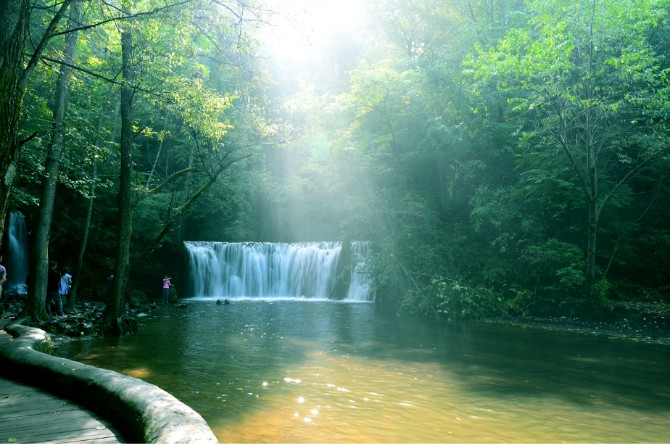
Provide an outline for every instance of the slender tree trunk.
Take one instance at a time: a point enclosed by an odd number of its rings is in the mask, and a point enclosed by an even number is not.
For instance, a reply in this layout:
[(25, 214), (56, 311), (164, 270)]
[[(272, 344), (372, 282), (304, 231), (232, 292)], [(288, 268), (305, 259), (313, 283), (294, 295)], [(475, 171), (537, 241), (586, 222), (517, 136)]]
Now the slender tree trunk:
[(596, 294), (595, 290), (596, 274), (597, 237), (599, 216), (598, 199), (599, 199), (598, 176), (596, 154), (594, 144), (592, 144), (592, 133), (590, 130), (587, 135), (588, 139), (587, 154), (587, 165), (590, 189), (588, 195), (588, 228), (586, 276), (587, 294), (587, 304), (592, 307), (596, 305)]
[(16, 165), (16, 158), (21, 143), (17, 139), (18, 128), (23, 98), (25, 90), (23, 57), (25, 49), (25, 41), (29, 22), (30, 2), (26, 0), (0, 0), (0, 244), (5, 228), (5, 216), (7, 211), (9, 195), (12, 187)]
[(155, 172), (162, 150), (169, 116), (169, 112), (166, 112), (163, 128), (157, 153), (150, 173), (147, 179), (146, 188), (149, 189), (150, 187), (154, 172)]
[[(595, 296), (597, 239), (599, 213), (598, 202), (600, 198), (599, 194), (598, 171), (597, 167), (598, 157), (597, 146), (595, 142), (596, 118), (592, 105), (587, 105), (584, 122), (587, 160), (587, 171), (589, 184), (588, 203), (588, 228), (586, 277), (587, 293), (587, 302), (590, 307), (594, 307), (597, 301)], [(593, 1), (592, 15), (590, 21), (589, 44), (587, 75), (585, 81), (585, 90), (590, 103), (596, 103), (596, 97), (593, 82), (593, 55), (594, 49), (593, 26), (595, 10), (595, 1)]]
[(129, 271), (129, 254), (132, 231), (132, 213), (131, 190), (132, 160), (131, 156), (133, 133), (133, 92), (134, 73), (132, 62), (132, 34), (130, 30), (123, 30), (121, 36), (124, 83), (121, 89), (121, 127), (120, 150), (120, 176), (118, 196), (119, 218), (114, 278), (111, 293), (103, 315), (103, 326), (105, 333), (117, 336), (123, 335), (127, 330), (124, 323), (125, 301), (125, 292)]
[(95, 197), (94, 197), (97, 178), (97, 161), (93, 158), (93, 170), (92, 177), (91, 194), (88, 199), (85, 220), (81, 236), (81, 242), (74, 271), (77, 278), (74, 281), (71, 289), (68, 295), (66, 309), (71, 312), (74, 311), (77, 298), (78, 287), (81, 280), (83, 265), (83, 259), (86, 251), (88, 239), (89, 236)]
[[(184, 195), (187, 199), (190, 195), (191, 191), (191, 187), (193, 179), (193, 172), (190, 170), (185, 179), (184, 191)], [(178, 226), (177, 227), (178, 232), (177, 234), (177, 238), (179, 242), (183, 242), (183, 226), (184, 216), (182, 212), (177, 221)], [(192, 143), (189, 157), (188, 168), (192, 170), (193, 166), (195, 157), (195, 149), (196, 145)]]
[(588, 207), (588, 225), (587, 236), (588, 234), (587, 245), (586, 283), (587, 299), (587, 303), (592, 307), (596, 302), (596, 294), (595, 290), (596, 274), (596, 263), (597, 241), (598, 219), (597, 214), (596, 203), (589, 200)]
[[(91, 144), (93, 151), (91, 155), (92, 159), (92, 177), (84, 225), (82, 229), (82, 233), (80, 247), (75, 266), (75, 276), (79, 277), (83, 275), (83, 261), (87, 246), (89, 236), (93, 210), (95, 201), (95, 197), (97, 182), (98, 160), (98, 148), (97, 148), (100, 138), (100, 134), (104, 118), (107, 114), (113, 88), (110, 84), (110, 90), (107, 101), (101, 109), (99, 114), (93, 139)], [(76, 303), (79, 284), (81, 282), (81, 278), (74, 280), (70, 293), (68, 294), (67, 307), (67, 311), (73, 311)]]
[[(78, 254), (75, 266), (75, 276), (80, 277), (82, 276), (83, 266), (83, 261), (87, 246), (89, 236), (93, 210), (94, 206), (97, 181), (98, 162), (94, 153), (92, 161), (93, 165), (91, 190), (90, 188), (84, 225), (82, 231), (80, 248)], [(70, 292), (68, 295), (67, 306), (67, 311), (74, 311), (79, 284), (81, 282), (81, 278), (78, 279), (75, 279)], [(102, 118), (100, 119), (98, 125), (98, 133)], [(96, 136), (94, 145), (97, 144), (97, 134)], [(103, 113), (101, 111), (101, 118)]]
[[(67, 64), (61, 65), (56, 87), (53, 111), (52, 136), (47, 152), (44, 174), (42, 180), (40, 203), (40, 209), (35, 226), (33, 237), (30, 265), (31, 269), (28, 296), (23, 314), (37, 320), (47, 319), (45, 304), (47, 292), (47, 280), (49, 265), (49, 253), (48, 248), (60, 163), (63, 151), (65, 132), (65, 125), (72, 72), (72, 65), (76, 51), (78, 36), (78, 32), (72, 32), (66, 35), (63, 59)], [(78, 27), (81, 7), (81, 0), (75, 0), (70, 9), (69, 28)]]

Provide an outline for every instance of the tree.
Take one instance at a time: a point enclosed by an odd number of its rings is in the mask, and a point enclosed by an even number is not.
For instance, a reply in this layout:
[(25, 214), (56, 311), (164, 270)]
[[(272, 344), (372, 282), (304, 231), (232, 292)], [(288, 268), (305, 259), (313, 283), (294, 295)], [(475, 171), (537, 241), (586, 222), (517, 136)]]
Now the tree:
[(120, 163), (118, 200), (119, 210), (114, 275), (112, 289), (103, 314), (103, 321), (104, 331), (119, 336), (133, 328), (124, 324), (125, 300), (125, 293), (129, 270), (129, 254), (132, 231), (132, 207), (131, 203), (132, 173), (132, 160), (131, 155), (133, 140), (133, 110), (135, 73), (134, 62), (132, 29), (126, 28), (121, 31), (121, 41), (123, 76), (124, 82), (121, 88), (121, 116)]
[[(215, 87), (211, 73), (219, 69), (219, 65), (206, 66), (193, 56), (194, 49), (201, 50), (211, 58), (228, 49), (227, 43), (216, 39), (230, 39), (219, 26), (212, 35), (203, 27), (208, 19), (218, 20), (212, 16), (199, 17), (199, 9), (182, 7), (179, 12), (193, 21), (185, 27), (172, 10), (170, 17), (158, 14), (143, 19), (125, 23), (121, 31), (123, 82), (121, 89), (121, 127), (117, 233), (113, 284), (103, 317), (104, 328), (107, 333), (117, 335), (133, 331), (135, 327), (124, 315), (126, 290), (128, 282), (130, 265), (137, 257), (132, 254), (134, 213), (138, 212), (138, 218), (144, 216), (141, 205), (145, 197), (159, 194), (164, 191), (169, 200), (168, 213), (156, 212), (152, 217), (165, 215), (163, 227), (147, 247), (144, 258), (156, 247), (186, 210), (214, 183), (225, 169), (246, 156), (238, 154), (240, 147), (226, 142), (225, 137), (233, 128), (225, 112), (232, 108), (235, 96), (227, 91), (220, 91)], [(169, 113), (181, 127), (182, 135), (190, 133), (207, 141), (205, 146), (197, 147), (200, 154), (200, 171), (209, 173), (209, 179), (190, 196), (183, 196), (182, 202), (175, 198), (176, 193), (168, 187), (197, 168), (191, 166), (181, 167), (181, 162), (192, 157), (182, 151), (175, 154), (176, 162), (162, 147), (162, 140), (154, 137), (151, 120), (142, 122), (144, 116)], [(157, 150), (156, 156), (133, 156), (139, 142), (151, 143)], [(155, 167), (162, 152), (165, 152), (165, 170), (159, 174)], [(146, 180), (138, 181), (136, 165), (147, 167)], [(197, 40), (205, 34), (205, 44)], [(141, 110), (146, 114), (141, 117), (135, 110)], [(181, 147), (189, 147), (190, 143), (184, 143)]]
[[(490, 145), (500, 151), (483, 154), (488, 140), (479, 136), (477, 129), (468, 118), (468, 101), (460, 81), (462, 59), (479, 35), (493, 36), (493, 26), (501, 26), (508, 21), (506, 8), (510, 2), (468, 2), (469, 8), (462, 2), (400, 2), (392, 0), (378, 2), (381, 34), (388, 37), (377, 45), (387, 51), (374, 53), (378, 58), (361, 65), (352, 77), (352, 89), (343, 101), (352, 121), (335, 145), (364, 171), (360, 175), (371, 181), (374, 198), (369, 201), (368, 213), (378, 212), (368, 223), (377, 228), (372, 235), (379, 254), (373, 264), (378, 297), (383, 304), (430, 317), (445, 317), (435, 290), (443, 283), (472, 285), (474, 294), (479, 276), (469, 271), (483, 268), (477, 259), (484, 256), (484, 251), (474, 251), (477, 243), (467, 228), (470, 198), (478, 185), (494, 181), (505, 170), (500, 160), (504, 156), (505, 144), (492, 138)], [(490, 16), (480, 21), (480, 7), (485, 5)]]
[(498, 90), (507, 94), (511, 105), (533, 119), (522, 124), (522, 144), (529, 149), (560, 150), (569, 162), (575, 180), (585, 199), (586, 225), (586, 299), (591, 306), (597, 304), (596, 284), (602, 277), (597, 268), (597, 241), (602, 212), (614, 197), (641, 168), (658, 159), (668, 147), (668, 121), (658, 113), (668, 105), (664, 102), (670, 87), (667, 72), (659, 67), (659, 59), (648, 42), (648, 31), (658, 25), (667, 14), (668, 2), (619, 0), (613, 1), (584, 0), (567, 3), (556, 0), (530, 2), (528, 26), (512, 30), (491, 50), (480, 49), (469, 63), (476, 79), (486, 82), (494, 82)]
[(57, 12), (52, 18), (41, 39), (35, 48), (28, 63), (24, 66), (24, 59), (27, 35), (32, 4), (25, 0), (1, 0), (0, 6), (0, 68), (0, 135), (0, 240), (4, 232), (5, 216), (7, 212), (8, 202), (14, 179), (17, 156), (22, 146), (35, 135), (20, 139), (18, 129), (24, 95), (31, 72), (35, 67), (42, 52), (72, 0), (64, 0)]
[(16, 155), (22, 143), (18, 138), (18, 127), (23, 97), (25, 89), (24, 57), (25, 43), (31, 3), (26, 0), (3, 0), (0, 5), (0, 50), (0, 103), (0, 136), (0, 236), (4, 232), (4, 221), (7, 208), (7, 202), (13, 181)]
[[(63, 57), (64, 64), (60, 66), (60, 70), (56, 87), (53, 110), (53, 120), (50, 143), (47, 149), (46, 165), (43, 173), (40, 202), (40, 209), (34, 233), (31, 251), (29, 292), (23, 314), (37, 320), (46, 319), (45, 304), (47, 291), (52, 290), (47, 288), (47, 280), (49, 264), (49, 238), (61, 157), (64, 147), (65, 125), (72, 72), (72, 65), (77, 46), (78, 32), (74, 31), (66, 35)], [(69, 28), (74, 28), (80, 25), (80, 18), (81, 0), (74, 0), (70, 9)]]

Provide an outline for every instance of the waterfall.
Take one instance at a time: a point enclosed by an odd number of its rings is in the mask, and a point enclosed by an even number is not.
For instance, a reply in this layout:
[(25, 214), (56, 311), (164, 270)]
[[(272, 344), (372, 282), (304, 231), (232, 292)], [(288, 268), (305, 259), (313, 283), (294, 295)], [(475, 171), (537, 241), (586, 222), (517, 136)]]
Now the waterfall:
[(358, 301), (365, 301), (369, 300), (370, 290), (369, 285), (368, 270), (366, 261), (369, 256), (369, 242), (352, 242), (351, 274), (351, 279), (347, 295), (347, 300)]
[(28, 273), (28, 239), (27, 230), (24, 217), (20, 212), (10, 212), (8, 224), (8, 252), (5, 264), (7, 269), (8, 277), (8, 281), (3, 290), (3, 294), (10, 295), (27, 295), (27, 289), (26, 280)]
[[(282, 243), (230, 243), (193, 241), (184, 243), (189, 259), (189, 271), (192, 295), (196, 297), (221, 298), (303, 298), (313, 300), (337, 299), (336, 294), (338, 264), (341, 259), (342, 244), (338, 242)], [(353, 273), (348, 286), (347, 300), (358, 301), (370, 301), (364, 273)], [(359, 255), (356, 264), (364, 264), (363, 256), (367, 251), (367, 246), (363, 249), (352, 245), (352, 255)]]

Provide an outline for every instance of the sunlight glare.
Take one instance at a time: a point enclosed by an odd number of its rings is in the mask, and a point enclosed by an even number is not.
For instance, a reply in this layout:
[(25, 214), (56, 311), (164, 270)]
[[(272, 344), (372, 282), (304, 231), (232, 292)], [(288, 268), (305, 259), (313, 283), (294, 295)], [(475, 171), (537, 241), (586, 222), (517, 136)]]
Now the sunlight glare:
[(138, 379), (144, 379), (148, 378), (151, 374), (151, 373), (148, 368), (136, 368), (132, 369), (128, 369), (123, 372), (123, 373)]
[(268, 4), (278, 13), (272, 21), (272, 26), (268, 27), (262, 39), (271, 56), (281, 58), (291, 58), (295, 60), (303, 60), (307, 58), (313, 53), (318, 52), (319, 48), (327, 44), (328, 40), (339, 34), (349, 32), (364, 25), (365, 19), (365, 13), (361, 0), (268, 0)]

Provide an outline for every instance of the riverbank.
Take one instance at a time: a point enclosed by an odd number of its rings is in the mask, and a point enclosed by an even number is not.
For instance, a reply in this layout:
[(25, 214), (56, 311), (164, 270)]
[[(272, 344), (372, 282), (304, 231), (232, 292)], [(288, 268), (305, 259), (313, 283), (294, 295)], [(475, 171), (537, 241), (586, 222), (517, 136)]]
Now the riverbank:
[[(617, 302), (607, 309), (579, 317), (558, 316), (554, 317), (509, 317), (485, 320), (483, 322), (518, 326), (524, 328), (532, 328), (596, 336), (604, 336), (613, 339), (670, 345), (670, 304), (658, 303), (629, 303)], [(104, 309), (104, 302), (79, 302), (74, 312), (43, 322), (28, 322), (24, 324), (42, 329), (52, 335), (53, 345), (88, 336), (96, 336), (101, 334), (98, 322)], [(23, 301), (2, 301), (2, 318), (9, 319), (15, 318), (23, 307)], [(157, 304), (150, 303), (129, 311), (131, 317), (144, 317), (161, 306)]]
[(670, 304), (660, 303), (645, 303), (615, 302), (610, 307), (579, 317), (558, 316), (554, 317), (531, 317), (503, 318), (492, 320), (486, 322), (514, 325), (527, 328), (535, 328), (545, 330), (567, 332), (595, 336), (604, 336), (612, 339), (627, 340), (638, 342), (670, 345)]
[[(37, 322), (29, 320), (24, 320), (23, 325), (38, 328), (48, 333), (51, 337), (52, 345), (57, 346), (61, 343), (86, 337), (102, 335), (100, 322), (105, 306), (104, 302), (94, 301), (96, 302), (85, 301), (77, 303), (74, 311), (65, 311), (65, 316), (52, 316), (51, 320)], [(10, 320), (18, 316), (24, 305), (23, 300), (4, 300), (0, 306), (0, 318)], [(144, 316), (160, 306), (156, 304), (146, 304), (137, 309), (129, 310), (129, 316), (137, 318)]]

